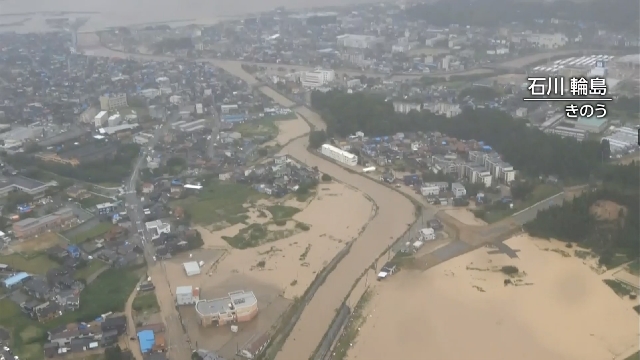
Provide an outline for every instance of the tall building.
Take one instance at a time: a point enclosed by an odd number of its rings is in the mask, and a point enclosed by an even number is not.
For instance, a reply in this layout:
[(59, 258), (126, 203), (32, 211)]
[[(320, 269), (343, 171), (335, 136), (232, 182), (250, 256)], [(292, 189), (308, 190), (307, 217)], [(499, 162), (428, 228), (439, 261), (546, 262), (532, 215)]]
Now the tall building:
[(123, 93), (118, 94), (109, 94), (102, 96), (99, 98), (101, 110), (106, 111), (114, 110), (120, 108), (128, 106), (127, 95)]
[(334, 80), (335, 78), (335, 71), (331, 70), (324, 70), (319, 69), (303, 73), (301, 77), (301, 82), (304, 87), (319, 87), (324, 85)]

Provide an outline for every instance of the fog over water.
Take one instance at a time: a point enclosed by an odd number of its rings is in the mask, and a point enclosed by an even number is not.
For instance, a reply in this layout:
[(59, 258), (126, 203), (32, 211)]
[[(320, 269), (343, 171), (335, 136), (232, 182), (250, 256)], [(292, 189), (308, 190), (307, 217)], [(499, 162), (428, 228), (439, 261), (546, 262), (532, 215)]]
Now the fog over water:
[[(283, 6), (288, 9), (301, 9), (317, 7), (338, 6), (358, 3), (381, 2), (373, 0), (181, 0), (177, 1), (165, 0), (110, 0), (106, 1), (88, 0), (0, 0), (0, 22), (3, 26), (0, 31), (9, 31), (24, 32), (49, 30), (44, 19), (63, 16), (71, 18), (81, 16), (87, 16), (91, 18), (80, 31), (88, 31), (97, 30), (112, 26), (127, 26), (161, 22), (177, 22), (205, 24), (214, 22), (221, 19), (272, 10), (277, 7)], [(93, 14), (51, 14), (51, 12), (96, 12)], [(21, 21), (26, 18), (31, 19), (20, 26), (5, 26), (9, 24)]]

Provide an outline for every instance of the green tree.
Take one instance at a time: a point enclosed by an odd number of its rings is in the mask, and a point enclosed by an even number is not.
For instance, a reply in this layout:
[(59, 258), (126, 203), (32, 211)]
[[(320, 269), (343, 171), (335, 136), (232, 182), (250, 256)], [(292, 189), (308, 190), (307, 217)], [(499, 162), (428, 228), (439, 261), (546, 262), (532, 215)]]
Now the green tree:
[(122, 360), (123, 358), (123, 354), (122, 349), (118, 346), (120, 345), (114, 345), (116, 346), (109, 347), (105, 350), (104, 354), (105, 356), (105, 360)]
[(311, 131), (309, 135), (309, 145), (313, 148), (318, 148), (325, 144), (327, 139), (327, 135), (325, 131), (323, 130), (319, 130), (321, 131)]

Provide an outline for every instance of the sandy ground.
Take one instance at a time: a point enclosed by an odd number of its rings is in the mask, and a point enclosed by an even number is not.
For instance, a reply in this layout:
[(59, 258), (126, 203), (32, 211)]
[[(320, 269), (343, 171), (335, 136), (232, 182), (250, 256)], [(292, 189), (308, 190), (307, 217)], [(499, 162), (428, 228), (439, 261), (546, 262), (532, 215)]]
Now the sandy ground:
[[(256, 248), (241, 250), (233, 249), (217, 266), (214, 277), (224, 277), (229, 274), (242, 273), (256, 280), (282, 289), (284, 298), (292, 299), (304, 292), (319, 271), (351, 240), (355, 239), (372, 214), (372, 204), (362, 194), (339, 183), (319, 184), (317, 197), (305, 208), (292, 219), (311, 225), (311, 229), (288, 238), (269, 243)], [(213, 248), (229, 247), (221, 236), (233, 236), (246, 225), (238, 224), (216, 232), (200, 229), (206, 247)], [(291, 221), (287, 225), (278, 229), (295, 226), (295, 222)], [(256, 265), (262, 261), (266, 264), (262, 268)], [(285, 204), (292, 206), (299, 203), (293, 201)], [(344, 207), (345, 202), (349, 204), (348, 208)], [(263, 218), (255, 220), (269, 221)]]
[[(459, 257), (421, 273), (404, 271), (384, 282), (376, 283), (374, 289), (375, 295), (365, 310), (367, 319), (348, 355), (349, 359), (395, 358), (399, 354), (408, 359), (432, 358), (442, 360), (475, 359), (508, 359), (601, 360), (610, 359), (637, 345), (638, 332), (638, 316), (632, 308), (635, 304), (632, 300), (619, 298), (592, 270), (576, 257), (565, 257), (553, 251), (542, 251), (554, 246), (551, 242), (520, 236), (507, 241), (508, 246), (520, 250), (518, 259), (509, 259), (505, 254), (489, 255), (487, 249), (483, 248)], [(521, 281), (522, 286), (503, 285), (507, 276), (496, 270), (506, 265), (517, 266), (521, 273), (513, 281)]]
[(446, 213), (452, 216), (461, 222), (466, 225), (479, 226), (484, 226), (488, 224), (484, 221), (475, 217), (473, 213), (467, 209), (454, 209), (452, 210), (445, 210)]
[(265, 145), (273, 146), (276, 145), (285, 145), (293, 139), (300, 136), (304, 135), (310, 131), (308, 124), (302, 119), (299, 116), (297, 119), (276, 121), (274, 122), (278, 129), (278, 136), (274, 140), (267, 143)]

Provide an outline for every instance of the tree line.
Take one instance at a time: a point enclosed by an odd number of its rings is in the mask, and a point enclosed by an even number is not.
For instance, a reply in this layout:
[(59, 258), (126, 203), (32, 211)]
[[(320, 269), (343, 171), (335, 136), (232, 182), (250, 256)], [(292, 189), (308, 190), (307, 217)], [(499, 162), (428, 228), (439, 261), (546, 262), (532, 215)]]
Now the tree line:
[(132, 161), (136, 159), (140, 150), (139, 144), (124, 144), (119, 147), (113, 159), (86, 163), (82, 163), (75, 167), (70, 165), (43, 161), (36, 158), (31, 153), (20, 153), (5, 156), (6, 162), (19, 169), (24, 169), (27, 171), (47, 171), (56, 174), (60, 176), (87, 182), (98, 183), (119, 183), (130, 174)]
[[(624, 255), (630, 260), (637, 258), (640, 251), (640, 168), (637, 163), (627, 165), (611, 165), (606, 168), (601, 186), (593, 191), (589, 191), (571, 201), (566, 201), (563, 205), (554, 207), (538, 212), (536, 219), (524, 225), (525, 230), (533, 236), (545, 238), (553, 238), (568, 242), (573, 242), (593, 250), (600, 255), (600, 264), (607, 265), (613, 263), (614, 255), (619, 254)], [(615, 214), (608, 214), (608, 219), (598, 219), (592, 210), (594, 204), (599, 201), (609, 201), (622, 206)]]
[(451, 0), (432, 3), (424, 3), (408, 7), (405, 12), (408, 18), (414, 20), (424, 20), (428, 23), (436, 26), (447, 27), (451, 24), (467, 25), (493, 28), (516, 22), (526, 24), (535, 25), (536, 20), (553, 18), (570, 22), (598, 24), (612, 30), (637, 32), (640, 7), (639, 2), (635, 0), (612, 0), (604, 2), (592, 1), (582, 3), (578, 6), (572, 1), (563, 0), (550, 2), (521, 2), (509, 0), (487, 0), (482, 2), (469, 0)]
[(395, 113), (392, 103), (377, 95), (364, 93), (346, 94), (337, 90), (325, 93), (314, 91), (311, 96), (312, 105), (321, 114), (327, 125), (327, 133), (311, 133), (310, 143), (314, 144), (325, 137), (346, 137), (360, 130), (370, 137), (393, 135), (398, 132), (439, 132), (458, 139), (484, 141), (500, 154), (519, 171), (530, 176), (553, 175), (565, 179), (585, 180), (598, 175), (602, 163), (607, 162), (609, 151), (601, 143), (594, 141), (585, 141), (579, 142), (574, 139), (547, 134), (536, 128), (527, 126), (526, 120), (512, 118), (509, 114), (493, 109), (464, 109), (460, 115), (450, 118), (434, 114), (428, 111), (418, 112), (413, 111), (408, 114)]

